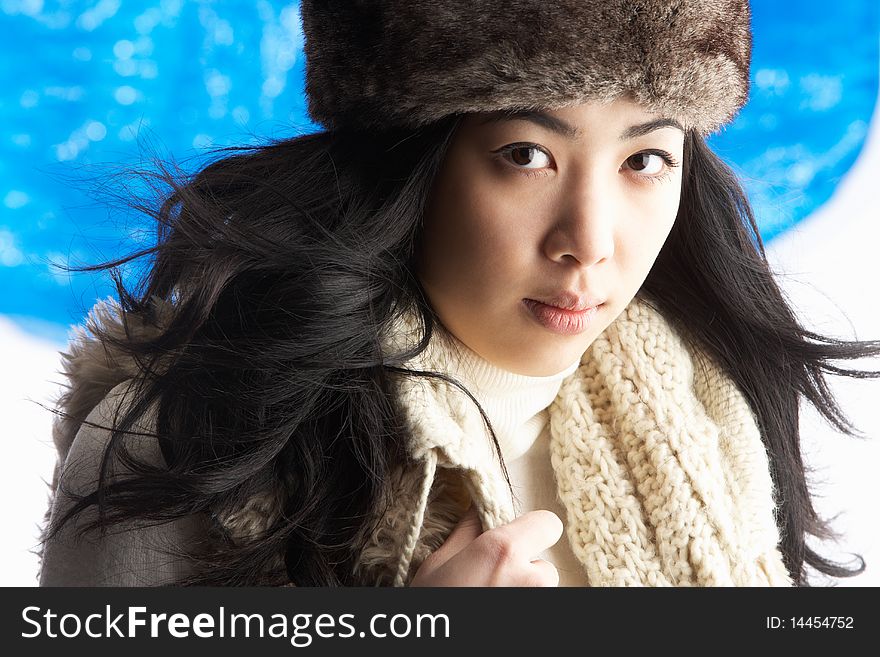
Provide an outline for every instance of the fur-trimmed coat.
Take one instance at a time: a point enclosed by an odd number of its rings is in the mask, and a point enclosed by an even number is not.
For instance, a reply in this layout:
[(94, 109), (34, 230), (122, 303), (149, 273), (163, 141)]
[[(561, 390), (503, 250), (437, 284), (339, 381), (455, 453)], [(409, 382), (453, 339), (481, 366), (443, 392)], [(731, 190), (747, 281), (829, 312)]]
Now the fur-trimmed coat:
[[(739, 390), (706, 355), (684, 341), (662, 315), (637, 296), (583, 354), (580, 366), (563, 383), (550, 408), (551, 460), (559, 498), (566, 510), (565, 535), (591, 586), (792, 586), (780, 552), (776, 504), (767, 455), (753, 413)], [(514, 519), (513, 502), (478, 410), (462, 392), (437, 380), (397, 375), (396, 390), (408, 423), (410, 465), (398, 467), (391, 480), (394, 503), (383, 517), (356, 565), (357, 580), (368, 585), (408, 585), (424, 558), (441, 545), (472, 500), (487, 531)], [(96, 465), (109, 435), (82, 422), (108, 423), (138, 366), (81, 328), (63, 356), (69, 387), (57, 401), (68, 417), (56, 419), (53, 436), (59, 453), (52, 492), (63, 475), (73, 490), (86, 489), (96, 478)], [(46, 544), (42, 557), (42, 584), (141, 585), (169, 583), (182, 573), (180, 563), (160, 556), (163, 543), (202, 539), (208, 527), (198, 518), (183, 518), (168, 525), (117, 533), (100, 540), (75, 544), (67, 531)], [(271, 495), (262, 497), (220, 519), (234, 536), (263, 527), (279, 510)], [(100, 324), (124, 335), (116, 302), (99, 302), (92, 310), (85, 326)], [(444, 371), (451, 357), (437, 340), (407, 366)], [(404, 318), (392, 333), (394, 344), (417, 339), (415, 318)], [(69, 502), (60, 493), (52, 501), (46, 520)], [(151, 431), (152, 419), (145, 416), (141, 428)], [(151, 330), (130, 320), (132, 331)], [(151, 456), (163, 464), (157, 447)]]

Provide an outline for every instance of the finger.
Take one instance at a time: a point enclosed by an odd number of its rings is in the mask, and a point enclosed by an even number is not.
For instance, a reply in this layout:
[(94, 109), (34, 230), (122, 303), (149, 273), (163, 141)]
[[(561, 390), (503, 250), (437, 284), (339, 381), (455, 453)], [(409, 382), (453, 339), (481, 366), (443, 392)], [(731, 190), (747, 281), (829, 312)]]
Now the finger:
[(440, 566), (474, 541), (484, 530), (476, 507), (471, 503), (468, 509), (461, 518), (442, 545), (430, 556), (435, 567)]
[(529, 570), (531, 571), (528, 576), (529, 582), (528, 586), (558, 587), (560, 579), (558, 569), (551, 562), (539, 558), (530, 562)]
[(516, 554), (521, 557), (531, 559), (558, 542), (563, 532), (563, 525), (561, 519), (552, 511), (540, 509), (528, 512), (493, 530), (504, 535)]

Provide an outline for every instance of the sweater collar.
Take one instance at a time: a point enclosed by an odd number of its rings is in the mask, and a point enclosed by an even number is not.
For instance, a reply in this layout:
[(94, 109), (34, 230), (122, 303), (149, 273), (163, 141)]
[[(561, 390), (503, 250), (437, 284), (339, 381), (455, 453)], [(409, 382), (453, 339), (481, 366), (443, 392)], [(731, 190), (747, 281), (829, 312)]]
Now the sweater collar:
[[(413, 371), (428, 371), (450, 376), (463, 385), (483, 407), (495, 433), (505, 459), (515, 458), (529, 447), (529, 436), (537, 437), (549, 419), (548, 409), (565, 379), (576, 371), (580, 361), (555, 374), (543, 378), (516, 374), (494, 365), (440, 328), (435, 328), (424, 350), (404, 363), (402, 368)], [(437, 458), (440, 466), (480, 469), (496, 460), (495, 447), (481, 414), (469, 396), (455, 385), (433, 377), (407, 376), (397, 380), (397, 396), (402, 408), (406, 411), (410, 432), (410, 456), (418, 460)], [(384, 339), (385, 352), (413, 349), (423, 335), (420, 316), (412, 309), (398, 315)]]
[[(544, 429), (549, 419), (547, 409), (558, 393), (563, 380), (575, 371), (580, 362), (580, 358), (560, 372), (545, 376), (530, 376), (511, 372), (496, 365), (480, 355), (458, 339), (454, 339), (456, 349), (456, 358), (446, 358), (445, 363), (452, 368), (447, 373), (459, 379), (474, 395), (488, 416), (498, 439), (505, 461), (516, 459), (526, 452)], [(443, 349), (445, 345), (441, 341), (435, 348)], [(438, 339), (436, 332), (431, 340)]]

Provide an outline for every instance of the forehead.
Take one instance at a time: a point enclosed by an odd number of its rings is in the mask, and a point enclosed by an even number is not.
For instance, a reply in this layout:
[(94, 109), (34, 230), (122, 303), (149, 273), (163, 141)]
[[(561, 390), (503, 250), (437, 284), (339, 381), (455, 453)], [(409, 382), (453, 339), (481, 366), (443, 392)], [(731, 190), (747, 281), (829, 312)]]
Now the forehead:
[[(585, 120), (589, 121), (593, 114), (588, 114), (545, 109), (512, 109), (476, 113), (471, 116), (472, 125), (478, 127), (515, 121), (529, 122), (572, 141), (581, 141), (586, 137), (582, 125)], [(619, 141), (627, 141), (666, 128), (671, 128), (684, 133), (684, 129), (679, 121), (671, 117), (662, 117), (642, 111), (633, 111), (626, 117), (621, 117), (616, 121)], [(607, 118), (604, 114), (602, 123), (607, 126)], [(612, 108), (606, 107), (605, 112), (610, 112)]]

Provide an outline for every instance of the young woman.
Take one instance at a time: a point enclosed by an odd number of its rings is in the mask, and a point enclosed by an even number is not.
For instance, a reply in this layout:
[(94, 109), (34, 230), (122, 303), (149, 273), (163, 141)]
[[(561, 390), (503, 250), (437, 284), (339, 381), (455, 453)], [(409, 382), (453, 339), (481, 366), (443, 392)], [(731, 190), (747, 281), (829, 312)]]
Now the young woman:
[(732, 171), (709, 150), (704, 137), (731, 120), (747, 98), (751, 38), (745, 1), (535, 2), (476, 9), (456, 2), (302, 3), (310, 113), (326, 130), (255, 148), (237, 148), (188, 179), (159, 167), (158, 179), (171, 187), (156, 207), (140, 204), (160, 222), (156, 247), (87, 270), (115, 268), (141, 256), (154, 256), (137, 293), (125, 289), (114, 269), (120, 302), (98, 302), (64, 360), (71, 387), (60, 398), (54, 438), (60, 451), (42, 557), (42, 584), (381, 585), (809, 585), (807, 567), (837, 577), (860, 573), (829, 561), (806, 545), (806, 536), (834, 536), (812, 505), (800, 451), (797, 405), (803, 396), (842, 432), (854, 432), (824, 383), (824, 372), (867, 377), (878, 373), (842, 370), (828, 361), (880, 354), (879, 342), (844, 342), (814, 334), (800, 326), (772, 277), (748, 202)]

